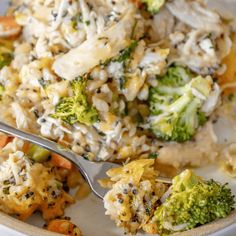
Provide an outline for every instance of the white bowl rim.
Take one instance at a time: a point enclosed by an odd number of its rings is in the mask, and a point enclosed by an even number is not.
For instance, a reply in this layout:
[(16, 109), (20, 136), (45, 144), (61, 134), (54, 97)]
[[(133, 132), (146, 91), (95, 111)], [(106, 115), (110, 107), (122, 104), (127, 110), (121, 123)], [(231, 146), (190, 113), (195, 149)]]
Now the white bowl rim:
[[(50, 232), (42, 228), (37, 227), (24, 222), (14, 218), (4, 213), (0, 212), (0, 224), (1, 224), (18, 232), (31, 236), (39, 235), (44, 236), (57, 236), (62, 235), (56, 233)], [(236, 223), (236, 210), (233, 210), (229, 216), (225, 218), (217, 220), (208, 224), (195, 228), (195, 229), (176, 234), (173, 235), (177, 236), (204, 236), (209, 235), (227, 227), (235, 223)]]

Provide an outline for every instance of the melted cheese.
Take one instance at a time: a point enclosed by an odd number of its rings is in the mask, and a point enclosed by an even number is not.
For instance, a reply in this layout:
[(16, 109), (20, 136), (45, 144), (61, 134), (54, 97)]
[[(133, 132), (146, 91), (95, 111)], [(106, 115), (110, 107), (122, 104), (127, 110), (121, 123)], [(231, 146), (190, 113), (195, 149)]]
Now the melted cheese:
[(20, 151), (10, 154), (8, 159), (0, 165), (0, 209), (9, 214), (13, 214), (19, 216), (20, 219), (25, 219), (31, 215), (36, 209), (42, 211), (44, 219), (51, 219), (63, 215), (66, 202), (72, 203), (74, 199), (62, 190), (62, 183), (58, 179), (52, 168), (49, 168), (39, 163), (33, 163)]

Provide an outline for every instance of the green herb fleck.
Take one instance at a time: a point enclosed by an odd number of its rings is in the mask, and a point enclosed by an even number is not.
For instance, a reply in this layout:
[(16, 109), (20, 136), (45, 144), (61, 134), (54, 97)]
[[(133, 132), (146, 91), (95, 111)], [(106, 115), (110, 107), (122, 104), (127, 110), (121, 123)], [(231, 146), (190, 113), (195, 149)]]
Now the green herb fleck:
[(3, 189), (3, 193), (7, 195), (10, 194), (9, 189), (11, 188), (9, 187), (4, 187)]
[(138, 41), (133, 40), (129, 46), (130, 47), (128, 47), (120, 52), (120, 54), (114, 59), (112, 60), (115, 62), (124, 62), (128, 59), (130, 58), (131, 54), (136, 47), (137, 47), (138, 43)]
[(73, 29), (77, 30), (78, 28), (78, 22), (82, 22), (82, 15), (80, 14), (75, 15), (77, 16), (72, 17), (71, 21), (72, 27)]
[(233, 101), (235, 95), (231, 93), (231, 94), (228, 95), (228, 99), (229, 101)]
[(103, 132), (101, 131), (100, 131), (99, 130), (98, 134), (103, 137), (107, 135)]
[(123, 76), (122, 75), (119, 79), (119, 84), (120, 90), (123, 90), (125, 88), (126, 78)]
[(144, 120), (141, 114), (138, 112), (135, 116), (136, 122), (139, 124), (143, 122)]
[(149, 159), (157, 159), (159, 155), (158, 153), (150, 153), (149, 155)]
[(86, 20), (85, 23), (88, 27), (90, 25), (90, 21), (88, 20)]
[(50, 81), (45, 80), (42, 78), (38, 80), (39, 84), (43, 87), (41, 88), (46, 88), (50, 83)]
[(3, 185), (9, 185), (10, 183), (10, 181), (8, 180), (4, 180), (3, 183)]
[[(107, 66), (109, 63), (114, 62), (126, 63), (127, 60), (130, 59), (132, 53), (137, 46), (138, 45), (138, 41), (134, 40), (132, 40), (131, 44), (126, 48), (120, 51), (119, 55), (114, 57), (115, 58), (110, 58), (106, 60), (103, 63), (101, 60), (100, 65), (101, 66)], [(102, 38), (103, 37), (99, 38), (102, 39)]]
[(1, 53), (0, 56), (0, 69), (1, 69), (5, 66), (6, 66), (10, 65), (11, 61), (12, 61), (13, 57), (11, 53)]

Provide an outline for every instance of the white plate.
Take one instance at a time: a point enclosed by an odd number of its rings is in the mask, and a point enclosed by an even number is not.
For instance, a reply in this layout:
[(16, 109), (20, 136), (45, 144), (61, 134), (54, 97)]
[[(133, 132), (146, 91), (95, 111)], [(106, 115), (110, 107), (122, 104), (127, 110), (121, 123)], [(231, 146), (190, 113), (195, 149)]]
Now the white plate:
[[(80, 201), (66, 209), (66, 216), (70, 216), (73, 222), (79, 225), (82, 231), (85, 236), (90, 236), (94, 235), (99, 236), (116, 236), (123, 235), (122, 230), (116, 228), (113, 222), (109, 220), (109, 218), (105, 216), (102, 201), (91, 194), (87, 199)], [(19, 221), (0, 213), (0, 235), (9, 236), (16, 235), (22, 236), (22, 234), (17, 234), (13, 229), (28, 235), (57, 235), (40, 229), (44, 223), (40, 215), (35, 214), (27, 221), (30, 225)], [(199, 236), (203, 235), (226, 236), (236, 236), (236, 224), (232, 225), (236, 222), (236, 212), (233, 212), (233, 214), (227, 218), (199, 228), (189, 232), (182, 233), (181, 236)], [(236, 180), (230, 178), (221, 173), (220, 171), (213, 167), (207, 167), (197, 171), (203, 176), (207, 178), (213, 178), (221, 182), (228, 182), (230, 185), (235, 195), (236, 195)], [(228, 19), (236, 12), (236, 0), (207, 0), (212, 7), (220, 8), (223, 14), (227, 14)], [(0, 13), (3, 13), (6, 9), (8, 5), (8, 0), (0, 0)], [(33, 227), (32, 225), (40, 227), (40, 228)], [(218, 231), (223, 228), (224, 230)], [(230, 10), (232, 14), (229, 14)]]

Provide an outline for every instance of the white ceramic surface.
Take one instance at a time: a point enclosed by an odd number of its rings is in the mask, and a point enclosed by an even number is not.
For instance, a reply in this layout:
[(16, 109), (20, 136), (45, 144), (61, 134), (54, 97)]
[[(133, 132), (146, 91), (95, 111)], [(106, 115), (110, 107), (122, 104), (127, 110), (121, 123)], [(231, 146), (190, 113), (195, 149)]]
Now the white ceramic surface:
[[(67, 209), (66, 215), (71, 217), (73, 222), (79, 225), (81, 229), (85, 236), (116, 236), (123, 235), (122, 231), (116, 228), (112, 222), (104, 215), (104, 211), (102, 201), (98, 199), (95, 196), (91, 195), (86, 199), (78, 202)], [(57, 234), (46, 233), (42, 230), (39, 229), (20, 222), (13, 219), (0, 213), (0, 235), (9, 236), (21, 236), (25, 234), (30, 235), (55, 235)], [(222, 228), (222, 226), (231, 225), (231, 226), (215, 233), (211, 234), (211, 236), (236, 236), (236, 224), (234, 225), (231, 223), (236, 222), (236, 214), (227, 220), (226, 220), (221, 223), (214, 224), (210, 227), (204, 227), (199, 230), (190, 232), (183, 235), (200, 236), (204, 232), (210, 236), (209, 232), (215, 232), (216, 229)], [(198, 172), (207, 178), (213, 178), (219, 181), (224, 182), (229, 182), (235, 195), (236, 195), (236, 181), (224, 175), (220, 171), (213, 167), (208, 167), (200, 170)], [(216, 7), (220, 7), (224, 14), (230, 10), (234, 14), (236, 15), (236, 0), (208, 0), (211, 6)], [(28, 221), (31, 225), (42, 227), (44, 223), (40, 216), (36, 214), (31, 217)], [(7, 7), (9, 1), (5, 0), (0, 0), (0, 13), (3, 13)], [(14, 229), (22, 233), (18, 233), (11, 229)]]

